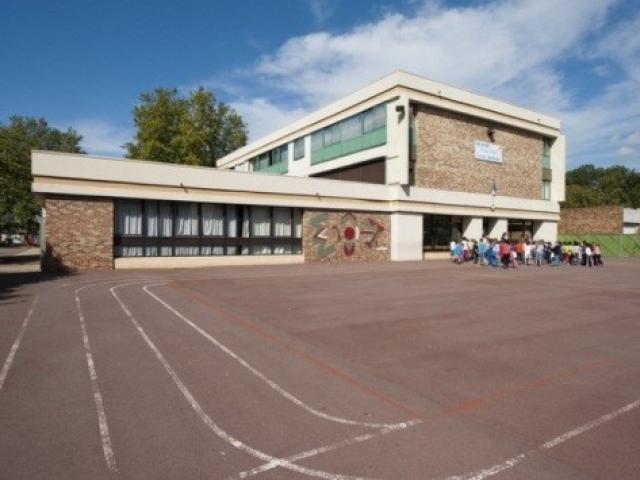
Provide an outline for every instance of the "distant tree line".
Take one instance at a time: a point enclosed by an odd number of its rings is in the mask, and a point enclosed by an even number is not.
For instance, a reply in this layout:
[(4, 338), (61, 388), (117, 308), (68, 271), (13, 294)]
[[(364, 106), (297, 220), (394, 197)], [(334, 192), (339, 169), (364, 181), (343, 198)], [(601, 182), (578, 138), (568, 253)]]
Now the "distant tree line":
[(583, 207), (607, 205), (618, 205), (630, 208), (640, 208), (640, 172), (623, 166), (617, 165), (606, 167), (597, 167), (591, 164), (587, 164), (566, 172), (566, 200), (562, 205), (566, 207)]

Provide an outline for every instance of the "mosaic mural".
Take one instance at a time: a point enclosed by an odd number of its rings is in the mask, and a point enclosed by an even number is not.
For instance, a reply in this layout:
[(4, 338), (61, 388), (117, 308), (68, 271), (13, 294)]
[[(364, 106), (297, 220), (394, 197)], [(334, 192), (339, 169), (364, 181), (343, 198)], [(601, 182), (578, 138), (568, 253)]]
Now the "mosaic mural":
[(305, 260), (325, 262), (338, 261), (374, 261), (389, 260), (389, 214), (369, 213), (313, 211), (306, 210), (304, 216), (304, 233), (303, 237)]

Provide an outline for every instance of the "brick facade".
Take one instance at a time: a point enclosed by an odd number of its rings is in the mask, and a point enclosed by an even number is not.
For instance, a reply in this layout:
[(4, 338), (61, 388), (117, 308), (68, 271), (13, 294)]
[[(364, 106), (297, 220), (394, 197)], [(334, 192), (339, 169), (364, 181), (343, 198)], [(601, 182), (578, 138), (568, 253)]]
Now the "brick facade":
[[(541, 135), (509, 127), (494, 124), (488, 121), (423, 105), (416, 105), (415, 131), (416, 145), (415, 186), (445, 190), (489, 194), (495, 179), (498, 195), (535, 199), (541, 199), (543, 139)], [(503, 163), (494, 163), (475, 159), (474, 153), (475, 141), (489, 141), (487, 130), (493, 127), (495, 143), (502, 147)]]
[(364, 213), (339, 211), (305, 210), (303, 217), (303, 249), (305, 262), (316, 263), (349, 262), (390, 261), (390, 215), (383, 213)]
[(114, 213), (113, 200), (109, 198), (69, 196), (47, 196), (45, 200), (46, 217), (45, 222), (45, 231), (46, 249), (42, 261), (43, 271), (62, 271), (66, 272), (84, 270), (99, 270), (112, 269), (114, 264), (113, 255), (113, 217)]
[(569, 208), (562, 208), (560, 212), (560, 219), (558, 228), (559, 234), (619, 234), (623, 233), (623, 207), (619, 206), (603, 206), (601, 207)]

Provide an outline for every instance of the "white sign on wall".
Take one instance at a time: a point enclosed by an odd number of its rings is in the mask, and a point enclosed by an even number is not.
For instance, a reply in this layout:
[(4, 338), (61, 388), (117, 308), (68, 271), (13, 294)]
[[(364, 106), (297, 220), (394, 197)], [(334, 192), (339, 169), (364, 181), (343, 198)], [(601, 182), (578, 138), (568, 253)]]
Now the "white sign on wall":
[(493, 162), (502, 163), (502, 148), (498, 144), (482, 141), (475, 141), (475, 158), (481, 160)]

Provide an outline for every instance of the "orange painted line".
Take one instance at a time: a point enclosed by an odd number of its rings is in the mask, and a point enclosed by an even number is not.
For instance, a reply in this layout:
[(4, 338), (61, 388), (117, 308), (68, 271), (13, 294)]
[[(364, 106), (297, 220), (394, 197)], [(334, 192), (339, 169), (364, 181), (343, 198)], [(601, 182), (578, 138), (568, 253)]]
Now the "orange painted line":
[(445, 410), (445, 412), (460, 413), (475, 410), (482, 407), (492, 401), (496, 401), (511, 397), (514, 397), (520, 394), (535, 390), (559, 381), (578, 376), (582, 373), (609, 366), (614, 365), (614, 362), (609, 360), (601, 360), (587, 363), (571, 368), (552, 373), (539, 378), (533, 379), (522, 384), (513, 385), (490, 393), (484, 396), (470, 399), (455, 405)]
[(366, 394), (415, 418), (423, 420), (440, 418), (455, 414), (470, 412), (483, 408), (488, 404), (529, 392), (562, 380), (578, 376), (583, 373), (616, 364), (608, 359), (588, 362), (572, 368), (554, 372), (538, 378), (491, 392), (483, 396), (469, 399), (462, 402), (443, 409), (440, 413), (426, 416), (392, 398), (392, 397), (356, 379), (347, 373), (305, 352), (291, 347), (283, 340), (251, 322), (211, 301), (196, 291), (170, 283), (170, 287), (203, 305), (215, 311), (226, 321), (232, 321), (251, 331), (261, 338), (273, 344), (286, 353), (299, 357), (329, 374), (360, 390)]
[(259, 337), (275, 345), (281, 350), (285, 352), (296, 356), (312, 364), (327, 373), (360, 390), (366, 394), (415, 418), (420, 418), (421, 414), (397, 401), (388, 395), (372, 387), (361, 382), (345, 372), (305, 352), (291, 347), (283, 340), (239, 316), (210, 301), (199, 293), (187, 288), (181, 287), (171, 282), (169, 286), (201, 304), (216, 311), (223, 319), (234, 322), (253, 332)]

